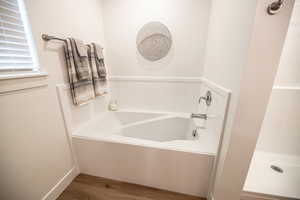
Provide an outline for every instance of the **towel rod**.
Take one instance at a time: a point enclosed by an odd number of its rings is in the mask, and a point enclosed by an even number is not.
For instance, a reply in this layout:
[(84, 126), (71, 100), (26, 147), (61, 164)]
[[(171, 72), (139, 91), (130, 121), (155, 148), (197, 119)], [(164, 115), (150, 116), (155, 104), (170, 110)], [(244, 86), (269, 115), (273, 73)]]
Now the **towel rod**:
[[(65, 39), (60, 38), (53, 36), (51, 36), (47, 34), (42, 34), (42, 39), (47, 42), (48, 41), (53, 40), (57, 40), (62, 41), (66, 43), (67, 43), (67, 40)], [(105, 49), (103, 48), (101, 47), (101, 49)]]
[(67, 42), (67, 40), (65, 39), (60, 38), (53, 36), (48, 35), (46, 34), (42, 34), (42, 38), (44, 41), (57, 40)]

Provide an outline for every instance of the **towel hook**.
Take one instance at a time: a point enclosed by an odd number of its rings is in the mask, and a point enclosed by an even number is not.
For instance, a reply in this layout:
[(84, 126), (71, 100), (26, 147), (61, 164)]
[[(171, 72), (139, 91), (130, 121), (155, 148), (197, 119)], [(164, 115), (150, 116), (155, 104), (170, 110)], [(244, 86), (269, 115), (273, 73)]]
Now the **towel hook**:
[(283, 0), (278, 0), (270, 4), (269, 5), (267, 9), (267, 13), (270, 15), (274, 15), (278, 13), (282, 7), (283, 5)]

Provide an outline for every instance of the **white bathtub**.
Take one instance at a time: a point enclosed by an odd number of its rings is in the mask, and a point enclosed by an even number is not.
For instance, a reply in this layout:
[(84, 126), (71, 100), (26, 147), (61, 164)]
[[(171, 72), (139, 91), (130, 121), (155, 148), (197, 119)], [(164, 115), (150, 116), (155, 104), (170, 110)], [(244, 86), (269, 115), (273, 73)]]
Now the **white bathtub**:
[(197, 196), (206, 197), (210, 179), (210, 175), (217, 147), (201, 139), (204, 132), (198, 131), (198, 136), (194, 137), (192, 133), (195, 128), (194, 122), (189, 118), (189, 114), (175, 113), (116, 112), (108, 112), (92, 120), (85, 124), (73, 133), (73, 145), (75, 149), (80, 169), (82, 173), (154, 187), (168, 190)]

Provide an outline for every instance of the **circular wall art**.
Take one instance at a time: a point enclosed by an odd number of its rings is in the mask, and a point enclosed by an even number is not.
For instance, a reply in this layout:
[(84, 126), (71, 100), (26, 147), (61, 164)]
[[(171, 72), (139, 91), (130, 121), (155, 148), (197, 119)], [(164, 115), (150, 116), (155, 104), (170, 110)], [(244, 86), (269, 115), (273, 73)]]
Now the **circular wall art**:
[(161, 59), (165, 57), (168, 53), (171, 47), (172, 43), (172, 39), (171, 34), (168, 28), (163, 24), (159, 22), (152, 22), (145, 24), (138, 33), (136, 42), (137, 44), (137, 48), (140, 54), (146, 59), (150, 61), (156, 61)]

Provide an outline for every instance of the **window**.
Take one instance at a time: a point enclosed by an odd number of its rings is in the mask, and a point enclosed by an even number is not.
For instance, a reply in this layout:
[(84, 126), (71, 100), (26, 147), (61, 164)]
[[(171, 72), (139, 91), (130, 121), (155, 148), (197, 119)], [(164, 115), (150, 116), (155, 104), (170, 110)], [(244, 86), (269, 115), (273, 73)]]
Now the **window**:
[(33, 44), (26, 17), (25, 12), (25, 8), (23, 4), (22, 0), (0, 0), (0, 71), (34, 71), (37, 69), (36, 64), (34, 53)]

